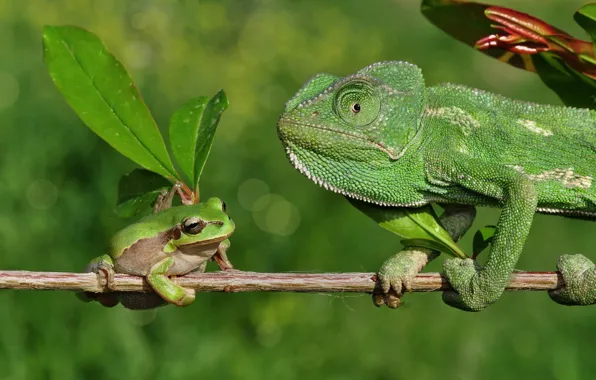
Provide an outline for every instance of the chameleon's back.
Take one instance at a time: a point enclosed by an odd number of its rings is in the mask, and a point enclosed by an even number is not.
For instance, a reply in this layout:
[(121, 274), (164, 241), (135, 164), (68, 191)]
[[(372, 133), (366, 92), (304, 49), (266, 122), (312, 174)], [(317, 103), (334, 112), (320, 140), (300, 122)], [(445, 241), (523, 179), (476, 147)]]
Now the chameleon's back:
[[(535, 182), (539, 195), (539, 209), (557, 209), (561, 203), (576, 202), (574, 208), (586, 208), (596, 211), (596, 185), (592, 184), (596, 172), (596, 113), (590, 110), (537, 104), (508, 99), (501, 96), (462, 86), (446, 84), (427, 89), (428, 105), (423, 122), (424, 128), (431, 133), (436, 144), (444, 144), (461, 153), (492, 162), (499, 162), (527, 175)], [(579, 194), (581, 201), (576, 200)]]

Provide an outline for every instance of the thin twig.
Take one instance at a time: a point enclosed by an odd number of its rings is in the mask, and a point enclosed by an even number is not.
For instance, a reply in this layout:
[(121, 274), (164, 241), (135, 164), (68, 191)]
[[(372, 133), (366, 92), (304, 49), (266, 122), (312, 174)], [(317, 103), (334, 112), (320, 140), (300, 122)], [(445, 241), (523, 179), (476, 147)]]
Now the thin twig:
[[(253, 292), (257, 291), (286, 292), (355, 292), (372, 293), (375, 287), (375, 273), (264, 273), (233, 270), (220, 272), (193, 273), (175, 278), (175, 282), (185, 287), (192, 288), (199, 292)], [(105, 278), (94, 273), (39, 272), (21, 271), (0, 271), (0, 288), (9, 289), (38, 290), (66, 290), (87, 291), (99, 293), (107, 291)], [(538, 291), (555, 289), (562, 286), (562, 281), (557, 272), (517, 272), (511, 275), (511, 281), (507, 289), (511, 291), (528, 290)], [(438, 273), (425, 273), (418, 275), (412, 285), (412, 292), (426, 292), (450, 289), (449, 283)], [(141, 291), (150, 292), (151, 288), (142, 277), (116, 274), (114, 279), (113, 290), (120, 291)]]

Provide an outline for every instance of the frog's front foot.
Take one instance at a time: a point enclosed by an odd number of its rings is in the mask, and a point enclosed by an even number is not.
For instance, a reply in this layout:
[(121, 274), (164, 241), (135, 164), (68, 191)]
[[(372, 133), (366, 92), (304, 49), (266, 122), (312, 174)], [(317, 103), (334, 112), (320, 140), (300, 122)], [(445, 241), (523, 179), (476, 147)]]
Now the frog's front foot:
[(186, 306), (193, 302), (195, 298), (195, 292), (193, 289), (185, 288), (174, 283), (166, 274), (168, 270), (174, 263), (174, 257), (168, 257), (159, 262), (152, 267), (147, 275), (147, 280), (154, 290), (157, 293), (167, 302), (180, 306)]
[(444, 261), (444, 267), (445, 274), (453, 290), (443, 292), (443, 301), (450, 306), (467, 311), (480, 311), (496, 301), (504, 290), (497, 284), (493, 284), (476, 262), (471, 259), (452, 258)]
[(564, 255), (559, 258), (557, 264), (558, 269), (563, 279), (564, 283), (563, 287), (557, 290), (549, 291), (549, 296), (557, 303), (570, 306), (575, 305), (590, 305), (596, 303), (596, 266), (593, 262), (583, 255), (579, 254), (573, 255)]
[[(85, 272), (92, 272), (101, 274), (105, 279), (107, 289), (112, 290), (114, 279), (114, 265), (112, 257), (108, 255), (102, 255), (92, 260), (85, 268)], [(113, 292), (105, 293), (81, 292), (77, 292), (76, 296), (85, 302), (96, 301), (106, 307), (115, 307), (119, 302), (119, 297), (117, 293), (111, 293)]]
[(428, 255), (420, 249), (413, 248), (407, 248), (391, 257), (384, 262), (379, 271), (377, 277), (377, 286), (373, 294), (373, 303), (378, 307), (385, 305), (391, 308), (397, 308), (401, 306), (401, 299), (404, 290), (411, 291), (412, 284), (416, 276), (428, 261)]
[(222, 241), (219, 246), (216, 253), (212, 256), (211, 260), (216, 262), (222, 271), (230, 271), (234, 270), (233, 266), (227, 256), (227, 251), (230, 247), (230, 243), (229, 239), (225, 239), (227, 240)]

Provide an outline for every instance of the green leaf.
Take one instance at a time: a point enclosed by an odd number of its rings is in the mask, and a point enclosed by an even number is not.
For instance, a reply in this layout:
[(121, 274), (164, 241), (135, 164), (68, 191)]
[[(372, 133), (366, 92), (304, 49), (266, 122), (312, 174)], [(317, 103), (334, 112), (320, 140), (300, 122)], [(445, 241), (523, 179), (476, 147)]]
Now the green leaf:
[(446, 230), (441, 226), (435, 213), (430, 205), (414, 208), (383, 207), (369, 203), (348, 198), (349, 201), (357, 208), (375, 221), (382, 227), (404, 238), (401, 242), (406, 246), (419, 246), (436, 250), (450, 254), (456, 257), (467, 258), (467, 256), (457, 245)]
[(474, 258), (488, 247), (492, 242), (494, 235), (496, 231), (496, 226), (492, 225), (488, 225), (481, 228), (475, 233), (473, 240), (473, 256)]
[(163, 177), (151, 171), (140, 169), (136, 169), (131, 172), (120, 179), (118, 189), (118, 204), (115, 210), (118, 216), (125, 218), (144, 213), (151, 210), (159, 195), (168, 190), (172, 187), (171, 183)]
[[(444, 245), (440, 243), (433, 240), (419, 239), (402, 239), (401, 242), (404, 247), (421, 247), (426, 248), (448, 254), (454, 255), (451, 249), (448, 248)], [(459, 258), (461, 256), (455, 255)], [(461, 257), (464, 258), (466, 257)]]
[(205, 107), (209, 101), (209, 97), (202, 96), (190, 100), (181, 107), (175, 111), (170, 120), (169, 129), (170, 141), (173, 154), (180, 167), (192, 184), (195, 183), (194, 165), (195, 159), (195, 147), (201, 120)]
[(585, 30), (589, 33), (593, 42), (596, 42), (596, 3), (590, 3), (585, 5), (574, 13), (574, 20)]
[(165, 177), (174, 182), (179, 179), (173, 166), (162, 137), (155, 122), (130, 77), (120, 62), (109, 53), (96, 35), (78, 27), (70, 26), (46, 26), (43, 33), (44, 59), (53, 81), (68, 103), (86, 125), (115, 149), (141, 166)]
[(211, 148), (216, 129), (222, 113), (228, 108), (229, 103), (224, 91), (220, 90), (217, 94), (210, 99), (206, 97), (200, 97), (190, 100), (174, 113), (171, 119), (169, 130), (172, 151), (181, 168), (194, 186), (197, 193), (199, 180)]

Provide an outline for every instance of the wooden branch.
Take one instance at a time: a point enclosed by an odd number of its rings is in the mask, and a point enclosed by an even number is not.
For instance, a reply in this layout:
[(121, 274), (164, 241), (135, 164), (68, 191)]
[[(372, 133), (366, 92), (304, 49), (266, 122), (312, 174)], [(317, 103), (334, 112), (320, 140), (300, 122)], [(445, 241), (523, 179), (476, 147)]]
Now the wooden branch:
[[(188, 274), (175, 279), (176, 283), (200, 292), (254, 292), (258, 291), (277, 292), (313, 292), (317, 293), (334, 292), (355, 292), (372, 293), (375, 287), (376, 274), (372, 273), (265, 273), (231, 270), (227, 271)], [(105, 277), (94, 273), (38, 272), (22, 271), (0, 271), (0, 289), (47, 290), (65, 290), (86, 291), (99, 293), (107, 292)], [(562, 286), (562, 280), (557, 272), (514, 272), (507, 290), (511, 291), (528, 290), (538, 291), (555, 289)], [(412, 286), (413, 292), (425, 292), (451, 289), (443, 276), (438, 273), (424, 273), (417, 276)], [(116, 274), (114, 279), (113, 291), (137, 291), (150, 292), (151, 288), (142, 277)]]

